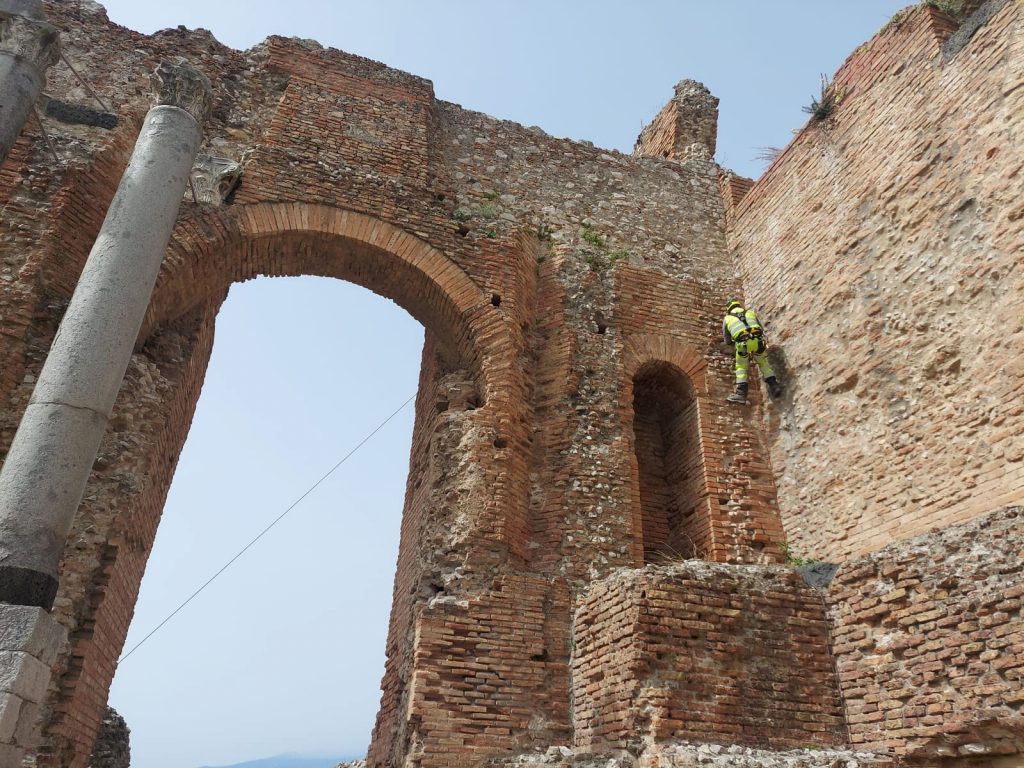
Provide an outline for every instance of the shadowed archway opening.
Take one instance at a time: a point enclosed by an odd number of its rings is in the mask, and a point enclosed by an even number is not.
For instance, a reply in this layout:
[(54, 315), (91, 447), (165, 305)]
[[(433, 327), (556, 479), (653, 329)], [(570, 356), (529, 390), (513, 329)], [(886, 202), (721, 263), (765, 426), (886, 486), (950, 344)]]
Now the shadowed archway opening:
[(705, 492), (700, 446), (697, 399), (691, 380), (675, 367), (663, 362), (651, 362), (642, 366), (633, 377), (633, 415), (634, 443), (639, 474), (642, 538), (644, 563), (659, 563), (704, 556), (710, 533), (710, 522), (703, 513)]

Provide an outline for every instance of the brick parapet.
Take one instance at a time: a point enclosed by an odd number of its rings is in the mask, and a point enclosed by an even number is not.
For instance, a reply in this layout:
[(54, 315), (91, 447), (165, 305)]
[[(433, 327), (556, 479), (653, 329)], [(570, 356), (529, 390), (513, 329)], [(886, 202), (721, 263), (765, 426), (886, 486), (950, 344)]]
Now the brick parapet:
[(785, 567), (739, 566), (688, 561), (674, 565), (619, 572), (593, 584), (576, 602), (572, 672), (575, 749), (598, 753), (625, 746), (635, 752), (678, 740), (769, 748), (842, 745), (846, 738), (841, 705), (828, 645), (828, 627), (821, 595), (806, 585), (795, 571)]
[(993, 757), (1024, 754), (1024, 622), (1020, 613), (1024, 588), (1024, 508), (1012, 506), (944, 530), (915, 537), (845, 564), (828, 590), (829, 615), (833, 628), (835, 657), (853, 747), (885, 751), (928, 764), (940, 759)]

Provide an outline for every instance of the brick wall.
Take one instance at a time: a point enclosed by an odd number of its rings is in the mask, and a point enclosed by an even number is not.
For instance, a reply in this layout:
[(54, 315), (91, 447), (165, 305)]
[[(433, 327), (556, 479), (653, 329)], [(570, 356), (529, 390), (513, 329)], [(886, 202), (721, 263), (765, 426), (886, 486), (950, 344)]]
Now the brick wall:
[(845, 565), (829, 588), (828, 601), (834, 636), (834, 650), (845, 704), (851, 744), (860, 749), (885, 750), (927, 763), (943, 758), (990, 757), (1024, 753), (1024, 622), (1020, 611), (1024, 594), (1024, 507), (1011, 507), (980, 517), (971, 522), (897, 543)]
[[(739, 287), (725, 253), (723, 208), (708, 146), (714, 142), (714, 99), (704, 91), (678, 98), (677, 141), (706, 148), (676, 160), (627, 156), (556, 138), (435, 100), (429, 81), (298, 39), (273, 38), (245, 53), (227, 49), (205, 32), (173, 28), (147, 37), (110, 24), (94, 4), (48, 3), (70, 59), (86, 71), (120, 120), (114, 130), (46, 118), (64, 165), (56, 169), (38, 136), (28, 131), (0, 173), (5, 212), (0, 252), (10, 277), (1, 292), (0, 449), (11, 437), (149, 102), (147, 77), (162, 57), (184, 56), (212, 77), (216, 91), (203, 151), (247, 163), (241, 185), (228, 206), (197, 205), (185, 199), (104, 451), (69, 539), (56, 612), (72, 635), (56, 666), (41, 764), (80, 767), (88, 756), (180, 446), (202, 381), (215, 312), (231, 283), (263, 275), (319, 275), (352, 281), (393, 299), (424, 324), (426, 336), (380, 711), (369, 757), (375, 765), (398, 765), (411, 753), (436, 761), (450, 733), (461, 733), (460, 761), (568, 739), (569, 592), (617, 568), (642, 564), (644, 540), (634, 418), (633, 380), (642, 366), (664, 364), (694, 384), (693, 406), (658, 439), (684, 446), (685, 465), (665, 464), (694, 521), (683, 526), (710, 560), (771, 561), (781, 536), (765, 450), (749, 417), (720, 403), (731, 381), (728, 362), (710, 350), (717, 332), (717, 298)], [(456, 627), (462, 659), (480, 658), (475, 682), (445, 671), (447, 626)], [(47, 85), (53, 97), (74, 105), (90, 98), (63, 67)], [(523, 635), (517, 623), (519, 590), (543, 628)], [(466, 714), (498, 690), (480, 718)]]
[[(675, 86), (673, 97), (643, 130), (637, 140), (634, 151), (635, 155), (660, 157), (684, 162), (695, 152), (706, 158), (713, 158), (716, 150), (717, 138), (718, 99), (712, 96), (704, 85), (692, 80), (683, 80)], [(694, 150), (694, 144), (701, 148)]]
[(1024, 12), (1020, 2), (991, 2), (989, 19), (950, 57), (941, 48), (958, 23), (926, 5), (911, 7), (851, 56), (833, 79), (842, 99), (832, 119), (809, 124), (741, 200), (744, 184), (728, 182), (729, 242), (742, 271), (747, 300), (770, 322), (769, 333), (781, 368), (788, 371), (790, 394), (785, 403), (764, 415), (787, 536), (800, 554), (839, 561), (878, 549), (893, 540), (958, 522), (1024, 497), (1024, 358), (1008, 349), (1024, 330), (1024, 277), (1018, 264), (1024, 243), (1020, 136), (1024, 128)]
[(621, 572), (593, 584), (579, 601), (575, 612), (572, 680), (576, 748), (599, 753), (628, 746), (635, 753), (660, 743), (677, 740), (776, 748), (841, 745), (845, 740), (841, 703), (828, 646), (828, 627), (821, 595), (807, 586), (796, 572), (782, 567), (726, 566), (690, 561), (676, 565)]
[(410, 730), (406, 758), (425, 766), (478, 765), (487, 759), (554, 743), (564, 743), (569, 739), (568, 686), (569, 637), (565, 630), (569, 620), (569, 594), (566, 584), (525, 576), (502, 577), (494, 589), (465, 602), (440, 598), (425, 606), (416, 624), (418, 666), (412, 677), (409, 710)]
[[(778, 746), (835, 743), (841, 734), (819, 601), (789, 573), (690, 564), (609, 576), (692, 539), (697, 554), (720, 563), (770, 563), (782, 558), (776, 477), (795, 547), (843, 558), (897, 536), (965, 517), (1021, 492), (1020, 361), (976, 339), (1019, 326), (1021, 218), (1017, 180), (1022, 40), (1020, 4), (1000, 6), (960, 51), (944, 60), (938, 46), (957, 26), (929, 8), (910, 12), (852, 57), (838, 77), (846, 97), (832, 123), (807, 129), (757, 185), (720, 174), (713, 162), (716, 99), (686, 82), (629, 156), (563, 140), (435, 100), (429, 81), (305, 41), (274, 38), (248, 52), (231, 51), (205, 33), (175, 28), (148, 37), (115, 27), (91, 4), (48, 3), (72, 60), (88, 71), (121, 120), (114, 130), (46, 120), (65, 162), (58, 168), (29, 129), (0, 172), (2, 285), (0, 292), (0, 448), (7, 447), (149, 100), (145, 76), (165, 56), (184, 55), (214, 78), (215, 103), (204, 150), (248, 163), (234, 202), (217, 208), (185, 201), (106, 442), (69, 541), (56, 613), (70, 632), (51, 691), (42, 764), (80, 767), (88, 755), (177, 456), (202, 383), (216, 309), (232, 283), (262, 275), (308, 274), (350, 280), (395, 300), (425, 325), (426, 335), (380, 711), (370, 752), (372, 765), (465, 764), (569, 740), (602, 750), (646, 740), (715, 739)], [(748, 297), (769, 317), (781, 367), (792, 372), (789, 400), (750, 412), (722, 402), (732, 385), (732, 360), (717, 349), (722, 298), (741, 289), (728, 249), (740, 255)], [(841, 310), (847, 328), (840, 364), (821, 357), (835, 336), (826, 322)], [(60, 71), (47, 90), (69, 104), (87, 99), (69, 73)], [(578, 638), (570, 696), (569, 642)], [(572, 595), (584, 595), (572, 628)], [(812, 702), (811, 681), (827, 694)]]

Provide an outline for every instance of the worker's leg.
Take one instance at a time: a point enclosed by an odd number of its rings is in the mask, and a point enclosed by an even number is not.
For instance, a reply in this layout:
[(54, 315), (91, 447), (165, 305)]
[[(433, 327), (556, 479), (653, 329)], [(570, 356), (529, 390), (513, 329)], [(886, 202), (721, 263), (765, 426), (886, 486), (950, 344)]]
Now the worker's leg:
[(752, 356), (760, 371), (762, 378), (766, 380), (770, 378), (774, 378), (775, 374), (768, 360), (766, 352), (760, 352), (762, 353), (750, 355)]
[(765, 347), (760, 345), (760, 352), (751, 355), (758, 367), (772, 399), (777, 399), (781, 397), (783, 393), (783, 388), (776, 376), (772, 368), (765, 352)]
[(740, 341), (735, 343), (735, 369), (736, 387), (735, 392), (726, 399), (730, 402), (740, 404), (745, 404), (747, 399), (748, 379), (749, 361), (748, 342), (744, 341)]

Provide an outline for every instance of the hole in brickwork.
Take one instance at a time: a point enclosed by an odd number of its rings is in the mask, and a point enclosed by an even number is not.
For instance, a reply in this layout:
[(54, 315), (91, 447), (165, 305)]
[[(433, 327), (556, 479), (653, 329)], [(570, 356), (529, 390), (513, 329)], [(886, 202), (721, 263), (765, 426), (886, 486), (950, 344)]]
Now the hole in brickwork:
[(597, 333), (600, 335), (605, 335), (607, 330), (607, 325), (601, 323), (597, 323)]
[(496, 294), (492, 294), (491, 300), (491, 304), (496, 307), (500, 306), (502, 300), (500, 295)]
[(665, 363), (652, 363), (641, 368), (634, 378), (634, 428), (636, 456), (639, 470), (642, 536), (645, 563), (662, 563), (701, 556), (707, 549), (709, 522), (704, 515), (694, 513), (704, 507), (705, 491), (699, 442), (696, 401), (692, 383), (681, 371)]
[(507, 447), (508, 443), (506, 439), (502, 438), (498, 438), (494, 440), (493, 444), (496, 449), (503, 449)]

